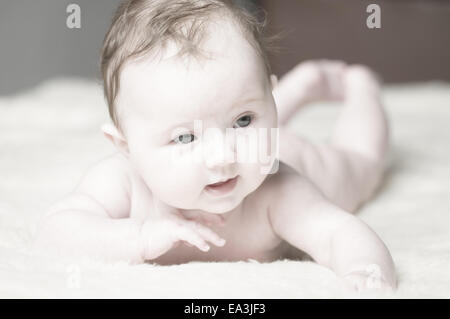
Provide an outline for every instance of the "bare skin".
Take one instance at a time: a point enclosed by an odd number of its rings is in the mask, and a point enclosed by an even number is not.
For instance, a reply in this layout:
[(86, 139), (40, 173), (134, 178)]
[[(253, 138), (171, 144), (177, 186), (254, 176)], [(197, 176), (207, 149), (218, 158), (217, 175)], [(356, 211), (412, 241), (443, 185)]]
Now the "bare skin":
[[(373, 194), (382, 176), (387, 142), (387, 125), (379, 100), (378, 83), (370, 71), (361, 66), (348, 66), (340, 62), (314, 61), (300, 64), (276, 84), (275, 77), (270, 84), (265, 80), (262, 64), (257, 62), (251, 47), (241, 39), (230, 41), (218, 37), (209, 44), (216, 52), (222, 52), (221, 45), (236, 48), (231, 54), (182, 74), (179, 66), (169, 60), (159, 65), (135, 63), (125, 68), (119, 105), (127, 105), (127, 112), (123, 114), (124, 134), (111, 125), (103, 126), (104, 133), (118, 149), (118, 153), (101, 161), (89, 170), (72, 194), (58, 202), (46, 212), (36, 239), (36, 247), (76, 256), (85, 255), (110, 261), (126, 260), (133, 263), (150, 262), (164, 265), (200, 261), (234, 261), (252, 259), (267, 262), (286, 257), (297, 258), (303, 250), (318, 263), (332, 269), (353, 290), (396, 288), (395, 267), (388, 250), (379, 237), (352, 213)], [(229, 163), (214, 157), (186, 168), (186, 163), (171, 162), (166, 155), (175, 147), (186, 147), (168, 142), (158, 130), (191, 113), (194, 119), (201, 119), (206, 126), (223, 128), (247, 122), (246, 114), (255, 114), (251, 125), (262, 127), (276, 127), (278, 112), (280, 167), (275, 174), (261, 176), (258, 165), (243, 163)], [(290, 116), (307, 103), (320, 99), (343, 100), (344, 107), (332, 133), (331, 144), (315, 145), (292, 134), (284, 127)], [(237, 182), (232, 190), (219, 196), (207, 191), (208, 185), (236, 177)], [(238, 103), (243, 87), (246, 94), (251, 91), (254, 109), (225, 109)], [(163, 86), (171, 84), (178, 95), (164, 94)], [(216, 140), (206, 145), (209, 155), (213, 147), (225, 146)], [(155, 91), (150, 92), (143, 84), (155, 79)], [(181, 78), (179, 87), (171, 74), (172, 70)], [(213, 87), (222, 87), (222, 91), (214, 91)], [(187, 149), (181, 157), (191, 155)], [(185, 107), (172, 107), (178, 103)], [(239, 52), (239, 59), (232, 55)], [(231, 144), (224, 147), (233, 150)]]

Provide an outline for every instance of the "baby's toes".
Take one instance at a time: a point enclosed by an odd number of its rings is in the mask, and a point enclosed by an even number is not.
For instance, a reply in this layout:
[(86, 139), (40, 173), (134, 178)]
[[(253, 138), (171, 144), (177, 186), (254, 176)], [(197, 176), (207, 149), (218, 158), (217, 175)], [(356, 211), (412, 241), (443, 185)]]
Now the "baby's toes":
[(314, 81), (316, 96), (317, 100), (342, 100), (345, 92), (344, 87), (344, 77), (347, 66), (346, 62), (335, 60), (317, 60), (305, 65), (305, 69), (309, 69), (309, 73), (311, 74), (311, 79), (314, 75)]
[(343, 99), (345, 91), (344, 88), (344, 77), (347, 66), (346, 62), (335, 60), (320, 60), (319, 64), (322, 76), (323, 82), (323, 92), (324, 98), (332, 100), (339, 100)]
[(308, 90), (309, 95), (311, 95), (310, 98), (315, 98), (320, 96), (323, 85), (323, 75), (318, 61), (313, 60), (309, 61), (306, 61), (299, 64), (295, 67), (291, 73), (293, 74), (296, 81), (299, 81), (298, 85), (301, 85), (304, 89)]
[(322, 59), (324, 60), (319, 60), (318, 64), (320, 68), (322, 73), (331, 78), (334, 78), (342, 80), (346, 69), (348, 65), (344, 62), (339, 60), (332, 60)]

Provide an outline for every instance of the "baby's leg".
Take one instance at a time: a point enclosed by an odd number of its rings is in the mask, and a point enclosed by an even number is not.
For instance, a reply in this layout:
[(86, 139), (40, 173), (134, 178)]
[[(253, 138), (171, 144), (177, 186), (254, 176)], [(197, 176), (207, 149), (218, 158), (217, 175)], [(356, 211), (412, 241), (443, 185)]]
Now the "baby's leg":
[(331, 144), (335, 147), (339, 149), (351, 152), (355, 152), (375, 162), (384, 161), (388, 145), (388, 129), (387, 120), (380, 99), (380, 86), (374, 74), (367, 68), (363, 66), (353, 66), (348, 68), (345, 74), (345, 104), (334, 127), (331, 138)]
[(285, 125), (294, 114), (301, 108), (309, 103), (319, 100), (343, 100), (344, 89), (342, 79), (335, 77), (339, 74), (343, 74), (346, 64), (342, 62), (338, 61), (318, 60), (320, 61), (310, 61), (302, 62), (282, 77), (273, 92), (274, 98), (276, 102), (278, 114), (278, 122), (280, 126)]
[[(354, 211), (359, 205), (370, 197), (378, 185), (382, 176), (388, 140), (388, 132), (386, 120), (379, 98), (379, 86), (373, 74), (366, 68), (359, 66), (352, 66), (336, 71), (334, 75), (330, 73), (326, 76), (333, 76), (336, 82), (341, 81), (345, 98), (344, 106), (332, 132), (331, 143), (322, 145), (315, 145), (297, 136), (284, 127), (280, 127), (280, 160), (288, 164), (298, 171), (312, 180), (324, 193), (330, 200), (348, 211)], [(331, 99), (329, 95), (323, 99)]]

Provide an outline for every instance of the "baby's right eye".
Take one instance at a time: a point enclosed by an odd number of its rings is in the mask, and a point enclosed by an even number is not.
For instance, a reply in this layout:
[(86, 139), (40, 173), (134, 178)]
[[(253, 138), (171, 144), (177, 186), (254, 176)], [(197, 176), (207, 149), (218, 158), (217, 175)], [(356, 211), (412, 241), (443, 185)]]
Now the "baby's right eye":
[(183, 134), (176, 137), (173, 141), (178, 144), (187, 144), (193, 142), (195, 140), (195, 136), (193, 134), (187, 133), (188, 134)]

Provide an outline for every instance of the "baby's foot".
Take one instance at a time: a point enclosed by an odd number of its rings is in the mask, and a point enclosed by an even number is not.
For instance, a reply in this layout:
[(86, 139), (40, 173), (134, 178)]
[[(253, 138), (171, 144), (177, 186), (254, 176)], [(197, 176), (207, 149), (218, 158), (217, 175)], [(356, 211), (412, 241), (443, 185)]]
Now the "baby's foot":
[(347, 66), (344, 62), (327, 60), (314, 60), (300, 63), (284, 76), (274, 91), (274, 97), (277, 104), (279, 125), (283, 125), (287, 123), (292, 116), (297, 110), (311, 102), (322, 100), (342, 100), (345, 92), (344, 87), (344, 74)]
[(326, 60), (316, 60), (312, 61), (307, 61), (300, 64), (294, 69), (297, 74), (298, 71), (299, 80), (299, 84), (305, 86), (301, 89), (305, 91), (305, 95), (304, 98), (309, 102), (321, 100), (342, 100), (344, 97), (344, 77), (347, 66), (344, 62), (340, 61)]

